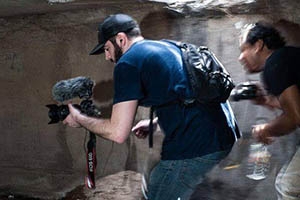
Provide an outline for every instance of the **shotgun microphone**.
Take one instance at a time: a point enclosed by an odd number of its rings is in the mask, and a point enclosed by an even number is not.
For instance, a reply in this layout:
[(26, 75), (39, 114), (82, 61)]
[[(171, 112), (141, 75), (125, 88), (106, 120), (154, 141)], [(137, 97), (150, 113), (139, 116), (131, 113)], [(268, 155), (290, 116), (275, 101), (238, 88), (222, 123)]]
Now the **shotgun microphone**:
[(52, 89), (52, 93), (53, 99), (59, 102), (63, 102), (71, 99), (79, 97), (80, 99), (83, 98), (88, 99), (92, 96), (92, 92), (94, 84), (94, 83), (91, 79), (87, 77), (86, 77), (81, 76), (69, 79), (60, 81), (55, 84)]
[[(90, 99), (93, 93), (93, 89), (94, 83), (90, 78), (81, 76), (69, 79), (60, 81), (55, 84), (52, 89), (52, 93), (53, 99), (61, 103), (68, 100), (79, 97), (80, 99), (85, 98), (80, 104), (72, 104), (81, 111), (81, 113), (86, 114), (87, 116), (99, 118), (101, 116), (101, 112), (99, 108), (95, 105), (94, 105), (92, 100)], [(69, 112), (68, 106), (63, 104), (59, 106), (55, 104), (49, 104), (45, 106), (49, 108), (48, 115), (51, 120), (48, 124), (59, 123), (57, 122), (62, 121), (68, 116)]]

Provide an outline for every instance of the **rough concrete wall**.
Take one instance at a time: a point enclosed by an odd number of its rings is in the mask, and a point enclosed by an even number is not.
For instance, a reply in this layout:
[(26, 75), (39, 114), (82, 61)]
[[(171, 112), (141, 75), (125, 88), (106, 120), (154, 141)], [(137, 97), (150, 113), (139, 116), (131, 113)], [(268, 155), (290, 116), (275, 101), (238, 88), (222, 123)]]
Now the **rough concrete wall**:
[[(103, 56), (88, 56), (89, 51), (96, 45), (97, 39), (96, 31), (97, 23), (109, 14), (122, 11), (122, 7), (114, 6), (110, 8), (51, 14), (46, 14), (5, 18), (0, 19), (0, 36), (1, 40), (0, 57), (1, 73), (0, 77), (1, 89), (0, 93), (2, 107), (0, 117), (1, 138), (0, 143), (1, 150), (0, 157), (0, 188), (5, 192), (21, 193), (39, 197), (55, 196), (62, 196), (64, 192), (73, 189), (76, 185), (83, 184), (86, 171), (85, 153), (84, 148), (86, 139), (84, 130), (68, 128), (61, 123), (49, 125), (48, 110), (45, 105), (54, 103), (51, 94), (52, 86), (58, 81), (78, 76), (88, 76), (97, 82), (94, 95), (95, 101), (101, 108), (105, 117), (109, 116), (112, 102), (112, 75), (113, 65), (105, 61)], [(97, 151), (98, 159), (97, 176), (102, 176), (124, 170), (127, 164), (127, 159), (129, 152), (130, 138), (126, 144), (116, 145), (109, 141), (97, 138)], [(147, 11), (157, 9), (151, 4), (137, 4), (130, 8), (125, 4), (126, 12), (134, 16), (143, 16)]]
[[(110, 81), (111, 68), (107, 64), (101, 67), (95, 66), (95, 58), (88, 58), (87, 52), (94, 44), (95, 35), (93, 29), (84, 21), (77, 21), (82, 14), (77, 13), (77, 15), (67, 14), (32, 16), (28, 17), (2, 20), (1, 35), (1, 63), (2, 67), (1, 80), (2, 89), (1, 94), (3, 108), (1, 114), (1, 130), (2, 134), (1, 147), (1, 186), (22, 192), (26, 191), (33, 194), (56, 193), (60, 194), (61, 190), (69, 188), (76, 182), (82, 181), (85, 170), (85, 158), (83, 148), (85, 135), (83, 130), (70, 129), (60, 124), (48, 125), (48, 110), (45, 105), (54, 102), (51, 97), (51, 91), (53, 84), (60, 80), (80, 75), (87, 76), (99, 81)], [(106, 155), (111, 144), (104, 141), (99, 141), (104, 148), (99, 148), (99, 154)], [(104, 162), (100, 159), (99, 165)]]
[[(51, 93), (52, 86), (58, 81), (81, 75), (90, 77), (97, 82), (94, 92), (94, 97), (96, 102), (101, 108), (105, 117), (109, 117), (112, 99), (112, 64), (105, 61), (103, 56), (88, 56), (88, 52), (96, 45), (96, 32), (97, 22), (109, 14), (117, 12), (125, 12), (133, 16), (141, 22), (141, 27), (145, 37), (152, 39), (171, 38), (209, 46), (215, 53), (227, 68), (236, 82), (258, 78), (245, 76), (242, 68), (237, 60), (239, 53), (237, 38), (239, 31), (236, 27), (240, 23), (252, 22), (261, 19), (267, 19), (275, 22), (281, 16), (263, 15), (246, 15), (224, 16), (219, 18), (181, 17), (173, 13), (163, 11), (162, 7), (151, 4), (138, 4), (133, 5), (113, 5), (100, 9), (7, 18), (0, 19), (0, 34), (1, 42), (0, 57), (1, 73), (0, 77), (1, 88), (0, 92), (2, 109), (0, 116), (1, 139), (0, 144), (0, 189), (5, 192), (10, 191), (31, 196), (50, 197), (60, 197), (77, 185), (82, 184), (86, 169), (84, 146), (85, 136), (84, 130), (67, 128), (61, 124), (48, 125), (48, 120), (46, 104), (57, 103), (52, 100)], [(97, 154), (98, 161), (97, 176), (103, 176), (128, 169), (142, 171), (146, 162), (155, 162), (159, 157), (159, 144), (162, 138), (162, 134), (158, 133), (156, 139), (154, 158), (148, 158), (147, 141), (141, 141), (131, 136), (125, 144), (118, 145), (97, 137)], [(231, 104), (240, 123), (243, 132), (249, 132), (250, 128), (254, 121), (249, 120), (248, 115), (256, 116), (258, 108), (247, 102)], [(148, 110), (140, 108), (137, 119), (148, 117)], [(286, 13), (281, 17), (286, 18)]]

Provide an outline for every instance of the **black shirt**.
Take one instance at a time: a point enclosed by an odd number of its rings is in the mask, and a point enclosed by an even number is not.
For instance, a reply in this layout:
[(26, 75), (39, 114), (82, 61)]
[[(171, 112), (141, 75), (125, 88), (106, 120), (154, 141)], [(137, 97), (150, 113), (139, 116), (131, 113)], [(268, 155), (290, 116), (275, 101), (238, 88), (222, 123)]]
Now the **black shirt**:
[(279, 96), (284, 90), (293, 85), (297, 85), (300, 89), (300, 48), (292, 47), (284, 47), (274, 51), (271, 55), (266, 61), (264, 70), (263, 74), (263, 78), (267, 89), (269, 93), (275, 96)]

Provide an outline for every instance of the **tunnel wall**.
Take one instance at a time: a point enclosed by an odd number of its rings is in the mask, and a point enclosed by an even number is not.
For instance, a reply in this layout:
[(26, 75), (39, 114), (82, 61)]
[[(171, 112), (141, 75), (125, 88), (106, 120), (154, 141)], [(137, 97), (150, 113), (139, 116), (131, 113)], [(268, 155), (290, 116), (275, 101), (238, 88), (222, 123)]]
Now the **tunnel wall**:
[[(187, 17), (168, 11), (161, 4), (149, 3), (135, 3), (137, 4), (110, 5), (110, 7), (63, 12), (0, 18), (0, 36), (1, 40), (0, 57), (1, 110), (0, 119), (1, 138), (0, 143), (0, 193), (16, 193), (45, 198), (58, 198), (77, 186), (83, 184), (86, 173), (85, 146), (88, 136), (86, 130), (69, 128), (60, 123), (49, 125), (48, 111), (47, 104), (56, 104), (51, 95), (52, 86), (58, 81), (78, 76), (87, 76), (95, 80), (94, 101), (101, 108), (103, 117), (109, 117), (111, 112), (113, 83), (112, 79), (113, 65), (105, 61), (103, 55), (97, 56), (88, 56), (89, 52), (97, 43), (96, 24), (109, 14), (119, 12), (130, 14), (140, 22), (143, 35), (150, 39), (159, 39), (166, 38), (180, 40), (208, 46), (224, 64), (232, 75), (235, 82), (239, 82), (254, 78), (246, 75), (237, 59), (239, 54), (238, 43), (239, 26), (248, 22), (264, 19), (276, 22), (283, 32), (287, 34), (290, 42), (294, 44), (299, 34), (291, 34), (287, 32), (295, 33), (295, 29), (299, 31), (298, 20), (294, 12), (287, 17), (286, 11), (280, 16), (258, 14), (243, 15), (242, 14), (206, 17), (193, 16)], [(98, 164), (96, 173), (98, 177), (104, 176), (127, 169), (141, 171), (148, 153), (147, 141), (141, 141), (131, 135), (126, 142), (120, 145), (97, 137), (97, 152)], [(233, 102), (232, 106), (238, 119), (242, 131), (247, 133), (254, 122), (244, 114), (257, 115), (257, 108), (248, 102), (242, 104)], [(155, 154), (153, 160), (159, 159), (159, 145), (163, 136), (158, 132), (155, 137)], [(136, 120), (148, 117), (148, 110), (140, 107)], [(284, 18), (288, 21), (277, 21)], [(81, 102), (76, 98), (73, 102)]]

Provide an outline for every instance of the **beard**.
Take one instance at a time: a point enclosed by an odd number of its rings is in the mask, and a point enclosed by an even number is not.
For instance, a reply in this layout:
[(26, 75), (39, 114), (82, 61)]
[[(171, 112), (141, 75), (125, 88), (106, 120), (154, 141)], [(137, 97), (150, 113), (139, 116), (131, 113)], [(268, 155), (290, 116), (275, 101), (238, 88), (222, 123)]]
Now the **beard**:
[(115, 39), (110, 40), (112, 43), (114, 47), (114, 58), (115, 56), (114, 60), (112, 57), (110, 60), (111, 62), (116, 63), (117, 63), (123, 54), (121, 47), (116, 43)]
[(115, 50), (114, 55), (115, 53), (115, 63), (117, 63), (121, 57), (123, 55), (122, 50), (120, 47), (120, 45), (119, 47), (116, 43), (114, 46)]

